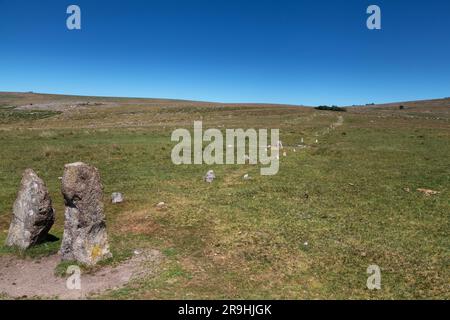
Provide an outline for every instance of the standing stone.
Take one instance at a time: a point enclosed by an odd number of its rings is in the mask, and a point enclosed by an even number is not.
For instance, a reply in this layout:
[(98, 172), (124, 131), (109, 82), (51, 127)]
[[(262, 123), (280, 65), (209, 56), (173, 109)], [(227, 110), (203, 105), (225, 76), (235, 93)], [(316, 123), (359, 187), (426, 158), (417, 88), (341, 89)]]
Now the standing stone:
[(32, 169), (26, 169), (23, 174), (21, 182), (21, 186), (14, 204), (12, 221), (10, 227), (8, 236), (6, 242), (6, 246), (16, 246), (22, 249), (26, 249), (42, 242), (46, 239), (47, 235), (55, 220), (54, 210), (52, 206), (52, 201), (49, 195), (48, 190), (44, 183)]
[(62, 181), (62, 193), (64, 197), (65, 207), (65, 221), (63, 238), (60, 252), (62, 260), (77, 261), (87, 265), (94, 265), (100, 260), (108, 258), (112, 256), (110, 252), (107, 238), (105, 218), (102, 200), (103, 195), (99, 172), (96, 168), (80, 162), (65, 165)]

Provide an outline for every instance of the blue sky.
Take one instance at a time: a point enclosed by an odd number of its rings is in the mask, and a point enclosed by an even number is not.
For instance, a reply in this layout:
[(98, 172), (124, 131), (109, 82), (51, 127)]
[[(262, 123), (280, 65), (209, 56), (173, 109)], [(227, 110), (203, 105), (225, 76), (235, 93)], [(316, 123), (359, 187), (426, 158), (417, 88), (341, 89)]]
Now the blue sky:
[[(401, 0), (329, 0), (325, 1), (315, 0), (159, 0), (137, 1), (72, 0), (12, 1), (0, 0), (0, 91), (29, 91), (66, 94), (174, 98), (228, 102), (265, 102), (313, 105), (326, 104), (348, 105), (434, 98), (450, 96), (450, 0), (411, 1)], [(82, 31), (69, 31), (66, 27), (66, 8), (71, 4), (80, 5), (82, 13)], [(382, 12), (382, 31), (373, 31), (366, 29), (366, 9), (371, 4), (380, 5)]]

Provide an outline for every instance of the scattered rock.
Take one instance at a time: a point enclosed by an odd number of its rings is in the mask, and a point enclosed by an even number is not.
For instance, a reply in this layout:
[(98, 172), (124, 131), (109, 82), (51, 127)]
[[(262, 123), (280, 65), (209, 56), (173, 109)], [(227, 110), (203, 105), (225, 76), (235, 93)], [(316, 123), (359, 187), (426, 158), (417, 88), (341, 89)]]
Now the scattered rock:
[(161, 210), (159, 211), (166, 210), (167, 208), (167, 204), (166, 206), (165, 202), (159, 202), (156, 206), (157, 210)]
[(209, 170), (206, 174), (204, 178), (205, 181), (209, 183), (212, 183), (215, 178), (215, 174), (213, 170)]
[(436, 195), (440, 194), (440, 192), (439, 191), (435, 191), (430, 189), (426, 189), (420, 188), (416, 190), (423, 193), (427, 196)]
[(63, 260), (77, 261), (89, 265), (93, 265), (102, 260), (112, 256), (110, 252), (107, 238), (105, 218), (102, 200), (103, 190), (98, 169), (81, 162), (65, 165), (64, 173), (61, 188), (65, 204), (65, 219), (63, 239), (60, 251)]
[(47, 235), (55, 220), (55, 215), (50, 196), (47, 188), (43, 182), (32, 169), (26, 169), (23, 174), (21, 182), (21, 186), (14, 204), (13, 211), (13, 215), (6, 241), (6, 246), (16, 246), (22, 249), (26, 249), (32, 246), (40, 243), (46, 239)]
[(312, 214), (311, 214), (307, 212), (303, 213), (300, 213), (298, 214), (301, 219), (310, 219), (312, 218)]
[(114, 194), (113, 192), (111, 196), (112, 202), (113, 204), (122, 203), (124, 200), (123, 194), (119, 192), (114, 192)]

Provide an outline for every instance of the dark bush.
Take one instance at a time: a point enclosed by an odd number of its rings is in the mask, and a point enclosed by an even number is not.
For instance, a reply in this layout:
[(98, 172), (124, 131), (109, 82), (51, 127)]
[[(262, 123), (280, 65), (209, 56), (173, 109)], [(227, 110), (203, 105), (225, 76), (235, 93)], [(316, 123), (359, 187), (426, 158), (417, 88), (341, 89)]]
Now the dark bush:
[(330, 107), (330, 106), (323, 105), (315, 108), (315, 109), (320, 110), (331, 111), (344, 112), (348, 111), (344, 108), (338, 107), (339, 106), (334, 106), (334, 105)]

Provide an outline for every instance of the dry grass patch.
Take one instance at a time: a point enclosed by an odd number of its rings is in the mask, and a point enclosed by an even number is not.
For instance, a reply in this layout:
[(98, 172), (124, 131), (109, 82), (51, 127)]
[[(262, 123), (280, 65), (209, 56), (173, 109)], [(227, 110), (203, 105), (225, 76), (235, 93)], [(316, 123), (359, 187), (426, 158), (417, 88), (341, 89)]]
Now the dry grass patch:
[(114, 222), (112, 227), (120, 233), (125, 234), (132, 234), (149, 235), (153, 234), (160, 229), (159, 224), (152, 219), (151, 213), (147, 210), (140, 210), (138, 211), (128, 211), (120, 215)]

